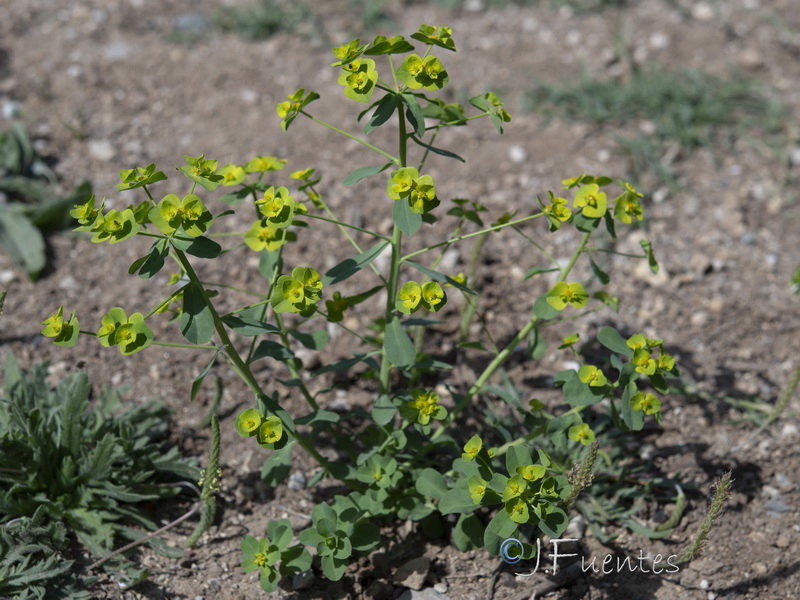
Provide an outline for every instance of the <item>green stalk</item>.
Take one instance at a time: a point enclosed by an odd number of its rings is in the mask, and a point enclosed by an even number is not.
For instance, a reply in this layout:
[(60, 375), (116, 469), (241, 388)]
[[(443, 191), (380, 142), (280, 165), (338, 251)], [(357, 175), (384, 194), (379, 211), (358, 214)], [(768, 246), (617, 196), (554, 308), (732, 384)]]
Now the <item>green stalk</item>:
[[(397, 284), (399, 276), (400, 256), (402, 244), (402, 232), (395, 223), (393, 230), (391, 245), (391, 257), (390, 272), (387, 284), (387, 301), (385, 313), (385, 321), (387, 326), (395, 314), (395, 298), (397, 291)], [(402, 168), (406, 166), (407, 154), (407, 136), (405, 115), (400, 107), (397, 111), (399, 126), (399, 166)], [(390, 390), (390, 384), (391, 364), (383, 348), (379, 380), (382, 393), (388, 394)]]
[[(247, 384), (257, 397), (265, 395), (248, 365), (242, 359), (232, 342), (225, 327), (198, 276), (183, 251), (175, 249), (176, 254), (186, 274), (197, 287), (213, 318), (215, 330), (219, 337), (231, 365), (239, 376)], [(329, 463), (313, 446), (306, 438), (294, 430), (293, 435), (298, 442), (325, 470), (329, 472)]]
[[(301, 111), (302, 114), (317, 123), (348, 138), (353, 140), (362, 145), (374, 151), (395, 163), (401, 162), (401, 166), (405, 166), (404, 155), (399, 159), (379, 148), (354, 135), (336, 127), (309, 114), (304, 111)], [(401, 142), (405, 145), (405, 139)], [(399, 110), (397, 114), (401, 114)]]
[[(500, 351), (484, 370), (465, 395), (448, 415), (447, 420), (431, 435), (431, 442), (441, 436), (449, 426), (454, 422), (456, 417), (468, 406), (470, 402), (483, 388), (489, 379), (504, 362), (521, 341), (526, 338), (539, 322), (539, 318), (534, 315), (509, 343)], [(592, 232), (586, 232), (566, 267), (562, 271), (557, 282), (563, 282), (574, 266), (578, 258), (583, 252)]]

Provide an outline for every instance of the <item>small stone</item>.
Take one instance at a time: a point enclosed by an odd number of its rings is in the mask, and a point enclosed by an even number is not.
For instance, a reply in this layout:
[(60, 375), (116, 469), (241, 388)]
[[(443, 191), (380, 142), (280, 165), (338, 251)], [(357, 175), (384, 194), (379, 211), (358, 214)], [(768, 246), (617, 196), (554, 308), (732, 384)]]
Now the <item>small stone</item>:
[(526, 150), (522, 146), (518, 145), (514, 145), (509, 148), (508, 153), (509, 158), (513, 163), (517, 164), (521, 164), (525, 162), (528, 158), (528, 154)]
[(315, 578), (314, 574), (312, 570), (308, 570), (301, 573), (297, 574), (292, 577), (292, 586), (294, 590), (301, 590), (306, 589), (312, 586), (314, 582)]
[(107, 140), (90, 140), (88, 144), (88, 151), (91, 157), (97, 160), (105, 162), (111, 161), (115, 156), (116, 152), (113, 145)]
[(9, 283), (15, 279), (15, 272), (10, 269), (5, 269), (0, 272), (0, 285), (5, 285)]
[(425, 556), (413, 559), (405, 563), (397, 569), (393, 577), (393, 582), (399, 585), (415, 590), (421, 590), (430, 567), (430, 559)]
[(786, 437), (792, 437), (797, 435), (799, 430), (797, 426), (791, 423), (787, 423), (782, 426), (781, 432), (781, 436)]
[(711, 585), (710, 581), (706, 579), (704, 579), (700, 581), (699, 586), (701, 589), (706, 590), (710, 589)]
[(661, 32), (654, 32), (650, 37), (648, 41), (651, 48), (655, 50), (661, 50), (666, 49), (669, 45), (669, 37), (665, 33)]
[(306, 485), (307, 481), (303, 473), (299, 471), (295, 471), (290, 475), (288, 480), (287, 487), (292, 490), (297, 491), (304, 489)]
[(787, 512), (790, 507), (784, 503), (777, 500), (770, 500), (766, 503), (765, 507), (767, 511), (772, 511), (776, 513), (780, 513)]
[(5, 119), (14, 119), (19, 117), (21, 113), (21, 106), (19, 102), (9, 100), (3, 103), (2, 110), (2, 114)]
[(213, 577), (208, 579), (208, 584), (210, 589), (215, 592), (219, 592), (221, 589), (221, 584), (219, 579), (215, 577)]
[(433, 588), (436, 592), (440, 594), (445, 594), (448, 590), (448, 585), (442, 582), (441, 582), (434, 584)]
[(788, 536), (784, 535), (780, 535), (775, 539), (774, 544), (775, 546), (782, 549), (788, 548), (790, 544), (790, 540)]
[(714, 11), (711, 5), (705, 2), (699, 2), (692, 7), (691, 12), (693, 17), (699, 21), (706, 21), (711, 20), (714, 16)]
[(175, 23), (175, 30), (180, 32), (192, 34), (199, 34), (210, 30), (211, 24), (206, 16), (199, 12), (190, 12), (178, 16)]
[(800, 146), (795, 146), (789, 150), (789, 161), (791, 166), (795, 167), (800, 166)]
[(582, 515), (577, 515), (571, 519), (563, 537), (565, 539), (573, 539), (580, 540), (584, 537), (586, 526), (585, 520)]

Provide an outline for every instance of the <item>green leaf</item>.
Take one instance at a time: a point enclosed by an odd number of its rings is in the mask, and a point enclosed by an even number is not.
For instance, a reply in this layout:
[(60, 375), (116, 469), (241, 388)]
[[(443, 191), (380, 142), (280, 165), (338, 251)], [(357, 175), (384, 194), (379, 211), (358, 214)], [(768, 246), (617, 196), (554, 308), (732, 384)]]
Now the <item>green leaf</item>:
[(381, 426), (386, 425), (392, 421), (398, 409), (392, 402), (388, 395), (384, 394), (380, 394), (373, 405), (371, 412), (372, 417), (376, 423)]
[(640, 244), (642, 248), (645, 252), (647, 257), (648, 263), (650, 269), (653, 274), (657, 274), (659, 271), (659, 266), (652, 249), (652, 243), (648, 240), (640, 240)]
[(280, 570), (282, 575), (293, 575), (301, 573), (310, 569), (312, 564), (312, 556), (306, 549), (299, 545), (289, 548), (281, 553), (281, 561)]
[(353, 549), (362, 552), (368, 551), (376, 546), (380, 543), (380, 529), (374, 524), (368, 521), (362, 521), (356, 524), (350, 537)]
[(604, 398), (609, 386), (595, 387), (590, 386), (582, 381), (574, 370), (567, 371), (562, 371), (557, 377), (557, 381), (564, 382), (562, 390), (565, 398), (570, 405), (575, 406), (585, 406), (595, 404), (601, 401)]
[(350, 186), (367, 177), (382, 172), (390, 167), (395, 163), (389, 162), (383, 165), (363, 167), (357, 168), (346, 176), (343, 181), (343, 185)]
[(595, 262), (591, 257), (589, 257), (590, 265), (592, 270), (594, 274), (601, 283), (605, 285), (609, 283), (610, 279), (607, 273), (604, 272)]
[(500, 545), (514, 533), (517, 528), (517, 524), (512, 521), (508, 513), (505, 509), (501, 508), (495, 515), (486, 528), (484, 534), (484, 545), (487, 551), (493, 554), (499, 554)]
[(416, 262), (409, 260), (405, 261), (405, 262), (434, 280), (443, 284), (449, 284), (466, 293), (476, 295), (475, 291), (467, 287), (461, 283), (442, 273), (426, 267)]
[(526, 466), (533, 463), (530, 452), (526, 447), (519, 445), (509, 446), (506, 456), (506, 465), (509, 476), (515, 476), (517, 467), (522, 466)]
[(627, 344), (626, 340), (620, 335), (616, 329), (608, 326), (604, 326), (600, 330), (597, 337), (601, 344), (612, 351), (623, 355), (627, 357), (633, 357), (633, 350)]
[(394, 201), (392, 212), (393, 221), (404, 234), (410, 237), (414, 235), (419, 229), (422, 223), (422, 215), (412, 212), (410, 207), (406, 198), (400, 198)]
[[(464, 158), (457, 154), (453, 152), (427, 144), (415, 137), (411, 135), (410, 139), (414, 142), (420, 146), (425, 148), (434, 153), (446, 157), (455, 159), (461, 162), (467, 162)], [(471, 221), (475, 219), (470, 218)]]
[(426, 468), (418, 474), (415, 485), (416, 491), (425, 496), (440, 500), (448, 490), (447, 484), (443, 476), (437, 471), (431, 468)]
[(534, 360), (540, 360), (545, 354), (547, 346), (544, 337), (538, 328), (534, 328), (531, 332), (528, 338), (528, 355)]
[(416, 357), (415, 349), (413, 344), (398, 318), (394, 315), (386, 327), (384, 343), (383, 347), (387, 357), (390, 362), (397, 367), (406, 368), (410, 367), (415, 363)]
[(194, 400), (202, 386), (204, 380), (213, 367), (220, 352), (219, 349), (214, 355), (205, 368), (192, 382), (190, 396), (190, 401)]
[(143, 279), (150, 279), (164, 267), (165, 259), (169, 252), (167, 240), (159, 240), (152, 245), (148, 254), (134, 262), (129, 269), (127, 273), (132, 274), (139, 271), (139, 277)]
[(329, 372), (339, 372), (347, 370), (360, 362), (366, 362), (369, 358), (378, 353), (377, 350), (368, 354), (366, 354), (355, 352), (353, 357), (348, 359), (344, 359), (324, 366), (314, 371), (312, 375), (317, 376)]
[(452, 535), (454, 545), (462, 552), (466, 552), (473, 549), (477, 549), (482, 548), (485, 529), (480, 519), (474, 514), (461, 514), (453, 530)]
[(331, 556), (324, 556), (321, 561), (323, 572), (326, 578), (330, 579), (332, 581), (337, 581), (341, 579), (347, 566), (349, 561), (345, 559), (338, 559)]
[(524, 279), (528, 279), (533, 276), (538, 274), (559, 271), (557, 267), (548, 268), (540, 267), (534, 267), (530, 269), (525, 273)]
[(660, 539), (672, 535), (673, 529), (669, 529), (662, 531), (658, 531), (645, 526), (633, 517), (621, 517), (622, 523), (633, 532), (646, 538), (651, 539)]
[(407, 108), (406, 113), (408, 121), (417, 136), (420, 138), (424, 137), (425, 133), (425, 122), (423, 112), (415, 95), (410, 93), (404, 93), (399, 96)]
[(466, 487), (457, 487), (446, 492), (441, 498), (438, 505), (439, 511), (443, 514), (449, 514), (456, 513), (469, 514), (473, 513), (476, 507), (470, 496), (469, 491)]
[(249, 362), (251, 362), (267, 356), (279, 361), (286, 361), (294, 358), (294, 353), (288, 348), (282, 345), (281, 343), (269, 340), (264, 340), (257, 346)]
[(218, 200), (229, 205), (236, 205), (241, 203), (251, 195), (255, 188), (250, 186), (228, 193), (220, 197)]
[(238, 334), (245, 336), (256, 336), (265, 333), (280, 333), (280, 329), (274, 325), (252, 318), (234, 315), (228, 315), (221, 317), (222, 322)]
[(201, 258), (211, 259), (217, 257), (222, 251), (221, 245), (204, 236), (199, 236), (195, 238), (183, 235), (176, 234), (171, 239), (173, 246), (180, 250)]
[(292, 328), (288, 333), (303, 344), (307, 348), (313, 350), (324, 350), (328, 343), (329, 339), (329, 336), (326, 329), (319, 330), (309, 333), (301, 332)]
[(379, 240), (372, 247), (353, 257), (346, 259), (330, 269), (322, 278), (323, 285), (332, 285), (338, 283), (347, 279), (368, 265), (377, 258), (389, 243), (387, 240)]
[(184, 296), (183, 309), (179, 321), (181, 332), (190, 343), (197, 344), (205, 344), (212, 340), (214, 332), (214, 320), (210, 308), (206, 305), (203, 294), (196, 283), (190, 283), (184, 289)]
[(367, 123), (364, 128), (364, 134), (367, 135), (372, 131), (387, 121), (393, 114), (397, 106), (397, 96), (393, 93), (388, 93), (379, 101), (375, 111)]
[(0, 243), (6, 250), (14, 262), (25, 271), (30, 278), (35, 279), (43, 269), (46, 263), (44, 240), (39, 230), (24, 215), (5, 206), (0, 206)]
[(551, 504), (547, 509), (547, 513), (543, 515), (538, 524), (539, 529), (545, 534), (553, 538), (559, 538), (566, 529), (569, 524), (569, 518), (563, 510)]
[(264, 462), (261, 472), (261, 479), (270, 487), (276, 487), (285, 481), (289, 476), (292, 464), (292, 453), (295, 442), (292, 440), (286, 444), (283, 448), (273, 451)]
[(547, 294), (538, 297), (534, 304), (533, 310), (535, 314), (539, 319), (546, 320), (552, 319), (558, 316), (561, 313), (551, 305), (547, 300)]
[(325, 422), (336, 423), (340, 421), (340, 415), (334, 412), (320, 409), (318, 409), (295, 420), (295, 423), (299, 425), (310, 425), (319, 422)]

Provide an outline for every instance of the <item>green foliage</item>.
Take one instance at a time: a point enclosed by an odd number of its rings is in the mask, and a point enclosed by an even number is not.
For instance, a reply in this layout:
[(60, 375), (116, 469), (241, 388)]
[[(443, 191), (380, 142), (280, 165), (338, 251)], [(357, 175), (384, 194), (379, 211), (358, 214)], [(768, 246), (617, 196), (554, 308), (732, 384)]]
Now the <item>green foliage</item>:
[[(0, 481), (5, 491), (0, 498), (0, 520), (4, 525), (2, 542), (11, 552), (0, 566), (0, 594), (21, 584), (31, 585), (30, 597), (40, 597), (52, 585), (71, 589), (74, 582), (66, 537), (67, 529), (93, 557), (107, 556), (121, 540), (135, 540), (143, 536), (142, 529), (154, 530), (158, 527), (147, 514), (136, 507), (136, 503), (157, 501), (175, 496), (179, 488), (166, 484), (185, 479), (196, 479), (198, 470), (193, 463), (179, 456), (176, 448), (164, 449), (163, 439), (167, 426), (168, 411), (152, 402), (123, 410), (116, 392), (105, 390), (89, 406), (90, 386), (85, 372), (64, 378), (54, 390), (46, 383), (47, 365), (37, 365), (25, 373), (9, 351), (5, 356), (3, 394), (0, 404)], [(116, 567), (129, 569), (128, 581), (136, 581), (147, 573), (131, 571), (128, 563), (117, 561)], [(42, 582), (34, 584), (21, 574), (42, 573)], [(46, 598), (74, 597), (65, 592), (63, 596), (45, 595)]]
[(91, 193), (91, 185), (86, 181), (65, 198), (54, 195), (55, 176), (42, 158), (35, 150), (24, 126), (19, 122), (14, 122), (10, 128), (0, 134), (0, 192), (8, 197), (8, 203), (0, 203), (0, 243), (15, 263), (33, 279), (38, 277), (46, 263), (44, 233), (65, 227), (69, 222), (69, 208), (89, 197)]
[[(343, 94), (359, 109), (357, 135), (312, 115), (319, 93), (303, 88), (291, 93), (275, 109), (285, 131), (314, 121), (378, 154), (377, 165), (354, 168), (348, 163), (339, 175), (348, 186), (375, 177), (386, 191), (381, 210), (394, 227), (386, 234), (340, 220), (317, 189), (321, 179), (311, 167), (284, 174), (285, 161), (262, 155), (222, 166), (214, 159), (186, 156), (177, 180), (166, 182), (154, 166), (121, 170), (121, 189), (145, 196), (121, 211), (135, 220), (128, 231), (156, 240), (148, 255), (136, 260), (129, 271), (149, 280), (172, 260), (178, 271), (154, 310), (129, 316), (120, 306), (107, 311), (96, 334), (102, 346), (118, 346), (125, 355), (162, 344), (211, 352), (214, 356), (191, 386), (194, 398), (217, 357), (223, 356), (253, 394), (231, 427), (266, 453), (261, 477), (273, 486), (286, 481), (294, 453), (304, 451), (320, 466), (310, 485), (331, 478), (344, 493), (314, 506), (311, 526), (300, 532), (295, 546), (288, 522), (272, 521), (264, 537), (247, 536), (241, 543), (244, 571), (259, 571), (262, 589), (273, 592), (281, 576), (309, 568), (314, 553), (326, 578), (340, 580), (351, 561), (380, 544), (379, 525), (400, 520), (415, 521), (429, 536), (451, 536), (458, 549), (483, 548), (497, 556), (505, 538), (521, 538), (528, 557), (538, 536), (558, 537), (565, 531), (573, 505), (598, 527), (616, 519), (637, 532), (656, 536), (633, 518), (632, 496), (660, 500), (637, 489), (621, 489), (612, 482), (624, 482), (626, 436), (660, 422), (671, 379), (680, 374), (663, 341), (640, 334), (624, 337), (611, 327), (600, 328), (597, 339), (608, 359), (602, 363), (585, 362), (572, 335), (562, 345), (580, 364), (554, 375), (563, 400), (548, 407), (537, 401), (523, 401), (521, 390), (506, 376), (502, 388), (491, 383), (522, 347), (532, 364), (547, 354), (545, 327), (620, 304), (607, 290), (612, 276), (602, 271), (594, 257), (609, 250), (589, 245), (594, 235), (615, 238), (618, 230), (644, 219), (644, 197), (627, 182), (585, 173), (562, 180), (558, 191), (547, 190), (548, 203), (532, 197), (489, 220), (487, 207), (465, 198), (446, 199), (447, 186), (425, 171), (426, 160), (433, 155), (464, 160), (441, 144), (447, 130), (484, 118), (500, 135), (512, 118), (495, 92), (484, 92), (462, 105), (441, 99), (452, 79), (446, 64), (457, 46), (448, 27), (423, 25), (410, 36), (378, 37), (364, 43), (358, 38), (333, 48), (333, 62)], [(519, 234), (530, 243), (527, 281), (510, 283), (508, 307), (525, 316), (521, 328), (498, 348), (487, 326), (485, 336), (469, 337), (469, 322), (487, 290), (473, 289), (475, 257), (470, 278), (440, 269), (443, 253), (452, 245), (476, 237), (478, 252), (489, 235)], [(447, 298), (460, 294), (467, 300), (460, 352), (484, 352), (483, 370), (470, 382), (453, 379), (453, 358), (439, 359), (426, 352), (425, 333), (457, 312)], [(312, 266), (286, 264), (285, 245), (324, 228), (337, 228), (352, 249), (324, 274)], [(321, 408), (331, 387), (307, 384), (310, 378), (357, 368), (376, 396), (370, 408), (334, 412)], [(193, 266), (197, 259), (246, 261), (255, 251), (261, 283), (245, 291), (203, 281)], [(306, 374), (297, 356), (299, 348), (325, 349), (330, 326), (353, 336), (354, 353)], [(278, 393), (253, 375), (253, 362), (274, 359), (286, 376), (276, 381), (306, 401), (307, 409), (289, 413)], [(156, 340), (146, 321), (176, 303), (178, 329), (187, 343)], [(44, 326), (56, 342), (74, 341), (68, 328), (78, 329), (61, 308)], [(109, 217), (90, 203), (75, 209), (81, 228), (98, 229)], [(370, 324), (361, 323), (360, 333), (347, 324), (380, 292), (386, 297)], [(571, 229), (575, 246), (566, 264), (555, 259), (552, 237)], [(384, 149), (367, 140), (371, 132), (391, 122), (397, 147)], [(221, 230), (233, 207), (242, 207), (251, 221), (247, 231)], [(605, 461), (611, 483), (588, 497), (594, 465)], [(436, 222), (451, 232), (428, 247), (416, 235)], [(642, 253), (632, 256), (659, 269), (650, 241), (641, 240)], [(319, 451), (320, 440), (330, 440), (341, 454), (332, 460)], [(156, 200), (151, 186), (172, 185), (174, 190)], [(373, 264), (381, 253), (388, 258), (385, 272)], [(539, 225), (538, 242), (523, 230)], [(239, 307), (236, 294), (245, 292), (249, 303)], [(227, 208), (214, 215), (214, 196)], [(486, 427), (470, 432), (475, 415)], [(94, 235), (94, 243), (123, 241)], [(460, 515), (453, 529), (445, 516)], [(219, 306), (238, 307), (222, 314)]]
[(527, 110), (541, 112), (548, 116), (585, 121), (617, 127), (632, 121), (652, 123), (653, 133), (618, 137), (619, 144), (631, 155), (635, 174), (650, 170), (665, 181), (674, 182), (676, 177), (669, 166), (661, 161), (670, 143), (688, 153), (700, 147), (716, 147), (721, 141), (731, 144), (734, 139), (750, 135), (763, 137), (778, 134), (782, 129), (783, 108), (764, 88), (762, 84), (735, 73), (730, 77), (722, 79), (698, 70), (673, 71), (660, 68), (633, 68), (630, 76), (622, 82), (615, 80), (595, 80), (585, 75), (577, 84), (556, 84), (538, 83), (523, 96), (523, 107)]
[(258, 40), (266, 39), (282, 32), (295, 32), (300, 24), (309, 18), (311, 12), (308, 4), (302, 1), (276, 0), (255, 0), (251, 6), (243, 7), (226, 6), (217, 10), (215, 16), (216, 25), (223, 31), (230, 32), (247, 39)]

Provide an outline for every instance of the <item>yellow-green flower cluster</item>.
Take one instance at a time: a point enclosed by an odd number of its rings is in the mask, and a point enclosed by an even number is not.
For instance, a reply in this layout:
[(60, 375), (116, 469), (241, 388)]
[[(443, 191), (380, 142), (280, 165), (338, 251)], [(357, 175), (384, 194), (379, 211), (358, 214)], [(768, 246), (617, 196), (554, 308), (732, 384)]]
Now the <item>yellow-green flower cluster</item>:
[(312, 314), (316, 308), (316, 302), (320, 299), (323, 286), (319, 273), (315, 269), (308, 267), (298, 267), (292, 270), (292, 275), (281, 275), (273, 287), (270, 302), (276, 312), (286, 312), (299, 313), (305, 316)]
[(158, 204), (150, 209), (148, 215), (151, 222), (164, 234), (171, 235), (180, 228), (190, 237), (199, 237), (207, 231), (213, 222), (213, 217), (202, 201), (197, 195), (191, 193), (181, 198), (174, 194), (165, 195)]
[[(662, 339), (647, 338), (644, 334), (638, 333), (630, 337), (626, 342), (627, 346), (633, 350), (632, 362), (636, 365), (636, 372), (647, 375), (663, 375), (665, 373), (674, 373), (675, 367), (675, 361), (674, 357), (664, 352)], [(654, 356), (655, 349), (658, 349), (658, 355)]]
[(79, 323), (74, 310), (69, 319), (65, 320), (63, 314), (63, 306), (60, 306), (57, 312), (49, 317), (42, 323), (44, 326), (41, 332), (44, 336), (54, 338), (53, 342), (57, 345), (64, 347), (70, 347), (76, 344), (79, 333)]
[(400, 410), (400, 414), (405, 418), (424, 426), (428, 425), (431, 420), (441, 420), (445, 418), (447, 414), (446, 408), (440, 404), (440, 397), (436, 392), (419, 389), (411, 390), (412, 399), (404, 404)]
[(144, 316), (140, 312), (133, 313), (129, 318), (121, 307), (114, 307), (101, 318), (101, 326), (96, 335), (103, 347), (118, 346), (122, 354), (127, 356), (145, 348), (152, 343), (153, 332), (145, 322)]
[(445, 291), (439, 283), (434, 281), (430, 281), (421, 285), (415, 281), (410, 281), (402, 286), (397, 296), (395, 303), (395, 307), (401, 312), (405, 314), (410, 314), (416, 311), (421, 307), (432, 312), (438, 312), (446, 303), (447, 299)]
[(590, 445), (595, 439), (595, 434), (587, 423), (583, 423), (570, 427), (568, 432), (568, 436), (571, 440), (579, 442), (584, 445)]
[(437, 197), (433, 178), (429, 175), (420, 176), (418, 170), (413, 167), (403, 167), (392, 174), (387, 186), (387, 194), (392, 200), (406, 199), (412, 212), (418, 214), (428, 213), (439, 205), (439, 201)]
[(265, 447), (272, 448), (274, 444), (279, 443), (282, 439), (284, 435), (283, 424), (279, 417), (273, 416), (266, 417), (261, 411), (255, 408), (249, 408), (240, 413), (237, 418), (235, 426), (240, 436), (245, 437), (256, 437), (259, 444)]
[(423, 88), (430, 91), (441, 90), (448, 82), (448, 74), (440, 60), (435, 55), (429, 55), (423, 58), (416, 54), (409, 54), (404, 60), (398, 69), (396, 75), (399, 80), (411, 89), (416, 89)]
[(361, 58), (356, 58), (341, 66), (343, 71), (338, 78), (338, 83), (343, 86), (344, 95), (349, 98), (356, 101), (365, 103), (369, 101), (375, 89), (378, 77), (378, 73), (375, 67), (375, 61), (371, 59)]
[(557, 310), (561, 311), (569, 304), (577, 308), (583, 308), (588, 302), (588, 294), (582, 284), (578, 282), (559, 282), (546, 294), (546, 300), (548, 304)]

